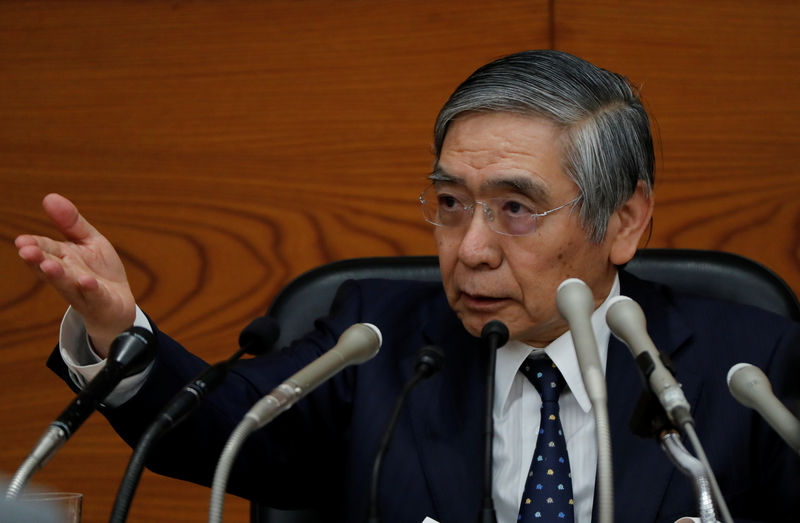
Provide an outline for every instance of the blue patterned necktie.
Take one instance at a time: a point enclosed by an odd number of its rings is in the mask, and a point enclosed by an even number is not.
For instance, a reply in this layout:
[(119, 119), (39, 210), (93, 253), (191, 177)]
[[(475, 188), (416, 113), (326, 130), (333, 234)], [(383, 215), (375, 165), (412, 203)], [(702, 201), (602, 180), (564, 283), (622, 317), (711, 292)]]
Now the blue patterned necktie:
[(531, 382), (540, 393), (542, 400), (540, 428), (531, 466), (527, 477), (519, 512), (518, 521), (524, 522), (547, 521), (574, 521), (574, 506), (571, 477), (566, 444), (559, 415), (558, 397), (565, 385), (565, 380), (559, 371), (549, 358), (531, 359), (525, 361), (520, 370)]

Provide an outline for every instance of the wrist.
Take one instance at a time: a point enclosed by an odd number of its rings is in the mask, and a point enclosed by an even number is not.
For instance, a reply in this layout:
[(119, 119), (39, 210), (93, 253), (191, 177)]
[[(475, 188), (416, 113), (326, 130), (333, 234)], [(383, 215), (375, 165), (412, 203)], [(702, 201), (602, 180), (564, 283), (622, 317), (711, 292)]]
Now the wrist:
[(111, 345), (115, 337), (110, 337), (99, 335), (88, 334), (87, 337), (90, 348), (93, 352), (103, 359), (107, 358)]
[(108, 323), (104, 323), (100, 325), (95, 325), (89, 322), (85, 323), (86, 332), (91, 347), (97, 355), (105, 359), (109, 352), (110, 348), (117, 336), (121, 333), (135, 324), (137, 317), (137, 310), (135, 305), (130, 315), (126, 314), (126, 318), (113, 324)]

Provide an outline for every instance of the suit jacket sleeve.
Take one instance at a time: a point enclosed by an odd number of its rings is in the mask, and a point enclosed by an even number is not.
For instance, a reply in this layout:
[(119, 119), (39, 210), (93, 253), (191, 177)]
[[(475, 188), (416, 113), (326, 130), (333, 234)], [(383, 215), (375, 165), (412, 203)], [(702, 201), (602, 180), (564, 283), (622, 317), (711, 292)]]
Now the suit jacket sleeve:
[[(357, 291), (347, 286), (340, 293), (329, 317), (317, 321), (315, 331), (284, 350), (257, 358), (242, 361), (234, 367), (223, 385), (211, 394), (183, 423), (167, 434), (153, 447), (148, 460), (148, 467), (159, 473), (207, 485), (211, 484), (217, 459), (229, 435), (252, 405), (286, 378), (332, 347), (343, 330), (359, 320), (360, 305)], [(297, 484), (308, 485), (307, 479), (301, 477), (313, 464), (317, 471), (331, 470), (337, 464), (315, 461), (326, 454), (322, 448), (335, 445), (331, 435), (333, 412), (340, 413), (347, 408), (348, 377), (344, 374), (325, 386), (326, 392), (318, 391), (313, 407), (308, 402), (284, 413), (272, 423), (269, 431), (259, 431), (245, 444), (231, 474), (229, 491), (245, 497), (269, 501), (276, 505), (299, 505)], [(119, 407), (100, 409), (127, 443), (133, 447), (149, 423), (176, 393), (207, 367), (205, 362), (188, 352), (177, 342), (152, 325), (158, 345), (154, 365), (144, 385), (137, 395)], [(74, 388), (56, 348), (47, 364)]]

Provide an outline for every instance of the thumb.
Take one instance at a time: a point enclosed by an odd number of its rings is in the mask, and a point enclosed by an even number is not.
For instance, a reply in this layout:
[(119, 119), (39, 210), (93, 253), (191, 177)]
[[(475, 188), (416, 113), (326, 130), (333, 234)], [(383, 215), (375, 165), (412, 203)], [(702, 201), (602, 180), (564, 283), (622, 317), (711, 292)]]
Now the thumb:
[(45, 196), (42, 202), (43, 208), (59, 230), (68, 240), (78, 242), (84, 241), (99, 233), (79, 212), (77, 208), (70, 200), (56, 193), (52, 193)]

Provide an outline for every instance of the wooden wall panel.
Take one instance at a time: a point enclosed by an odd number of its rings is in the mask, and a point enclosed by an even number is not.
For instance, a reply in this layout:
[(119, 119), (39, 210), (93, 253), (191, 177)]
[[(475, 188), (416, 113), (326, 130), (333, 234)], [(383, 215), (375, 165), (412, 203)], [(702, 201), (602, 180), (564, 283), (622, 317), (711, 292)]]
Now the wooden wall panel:
[(554, 46), (582, 56), (612, 70), (626, 74), (641, 90), (660, 132), (660, 155), (657, 169), (655, 227), (651, 246), (687, 247), (726, 250), (746, 255), (775, 269), (799, 294), (800, 290), (800, 169), (795, 155), (800, 146), (800, 4), (796, 2), (754, 2), (735, 0), (722, 2), (681, 0), (665, 3), (630, 0), (622, 1), (558, 0), (554, 12)]
[[(656, 120), (660, 138), (655, 229), (651, 245), (724, 249), (741, 253), (770, 265), (800, 292), (798, 253), (798, 174), (793, 155), (800, 139), (794, 123), (800, 119), (800, 7), (791, 2), (699, 1), (680, 0), (660, 5), (640, 0), (395, 1), (77, 2), (11, 0), (0, 3), (0, 263), (3, 275), (0, 302), (0, 471), (11, 475), (48, 423), (68, 401), (71, 394), (42, 364), (56, 336), (63, 305), (18, 259), (11, 240), (20, 232), (49, 232), (38, 204), (44, 194), (57, 190), (76, 200), (86, 215), (120, 248), (139, 301), (165, 329), (208, 360), (222, 359), (231, 351), (237, 333), (291, 277), (319, 263), (352, 256), (433, 253), (433, 242), (414, 202), (430, 164), (431, 126), (438, 108), (458, 81), (486, 60), (520, 49), (554, 45), (629, 76), (639, 86)], [(35, 479), (46, 486), (85, 492), (86, 521), (105, 521), (129, 452), (100, 417), (94, 417)], [(133, 508), (132, 521), (198, 521), (205, 517), (208, 490), (146, 473)], [(233, 522), (246, 520), (246, 503), (230, 498), (225, 517)]]
[[(50, 233), (39, 206), (42, 195), (55, 190), (74, 199), (86, 215), (120, 248), (139, 302), (165, 330), (208, 360), (219, 360), (232, 352), (238, 331), (252, 316), (265, 310), (277, 290), (298, 273), (327, 261), (354, 256), (433, 253), (429, 230), (420, 217), (416, 199), (432, 160), (429, 150), (435, 113), (456, 84), (489, 59), (521, 49), (547, 46), (549, 39), (547, 1), (302, 1), (167, 2), (13, 1), (0, 2), (0, 258), (3, 280), (0, 302), (0, 472), (12, 474), (46, 426), (70, 400), (71, 394), (42, 364), (55, 340), (64, 304), (33, 277), (17, 257), (12, 241), (19, 232)], [(85, 493), (85, 522), (105, 521), (130, 451), (96, 415), (34, 479), (52, 488)], [(146, 473), (133, 506), (131, 521), (201, 521), (207, 509), (209, 490)], [(232, 499), (226, 503), (226, 520), (246, 521), (246, 503)]]

